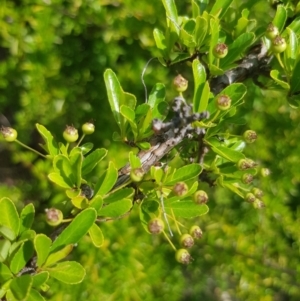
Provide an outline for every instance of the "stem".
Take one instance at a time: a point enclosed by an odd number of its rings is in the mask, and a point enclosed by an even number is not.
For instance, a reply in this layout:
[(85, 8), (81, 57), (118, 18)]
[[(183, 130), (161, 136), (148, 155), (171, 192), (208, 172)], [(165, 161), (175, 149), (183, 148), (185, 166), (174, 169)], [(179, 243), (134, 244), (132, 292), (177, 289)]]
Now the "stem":
[(34, 149), (24, 144), (17, 139), (14, 141), (16, 142), (23, 147), (31, 151), (44, 158), (48, 159), (46, 156)]
[(285, 70), (285, 68), (283, 64), (279, 53), (278, 53), (275, 55), (281, 67)]
[(175, 223), (176, 228), (180, 236), (182, 234), (178, 225), (178, 223), (174, 215), (173, 209), (171, 209), (172, 216)]
[(217, 112), (212, 119), (212, 120), (209, 121), (209, 124), (213, 123), (214, 121), (219, 115), (221, 111), (222, 110), (218, 110)]
[(176, 247), (174, 245), (171, 241), (170, 239), (165, 232), (164, 230), (163, 233), (165, 237), (170, 244), (172, 248), (176, 251)]
[(76, 146), (77, 148), (79, 146), (82, 141), (85, 137), (86, 136), (84, 133), (78, 142)]

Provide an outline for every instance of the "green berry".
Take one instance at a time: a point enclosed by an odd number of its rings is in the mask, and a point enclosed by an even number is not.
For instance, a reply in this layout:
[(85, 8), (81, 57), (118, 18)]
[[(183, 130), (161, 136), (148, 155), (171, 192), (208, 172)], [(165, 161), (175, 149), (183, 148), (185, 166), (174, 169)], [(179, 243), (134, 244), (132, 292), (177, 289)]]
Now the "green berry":
[(134, 182), (138, 182), (142, 181), (143, 177), (144, 177), (145, 173), (143, 169), (144, 168), (135, 168), (130, 171), (130, 176), (132, 181)]
[(273, 40), (277, 35), (278, 37), (279, 31), (279, 29), (272, 23), (270, 23), (267, 28), (265, 34), (268, 39)]
[(60, 225), (63, 219), (63, 214), (61, 210), (55, 208), (45, 209), (46, 213), (46, 219), (47, 223), (51, 226), (56, 226)]
[(241, 179), (244, 184), (250, 184), (253, 180), (253, 175), (251, 174), (246, 173), (244, 174), (243, 174)]
[(263, 177), (266, 177), (270, 175), (271, 171), (267, 168), (262, 168), (260, 172)]
[(176, 76), (173, 81), (173, 84), (176, 90), (176, 91), (181, 92), (187, 91), (186, 90), (188, 86), (188, 81), (183, 77), (180, 74)]
[(249, 192), (249, 193), (246, 194), (245, 198), (244, 198), (247, 202), (252, 203), (255, 201), (256, 197), (254, 194)]
[(253, 188), (252, 191), (252, 192), (255, 196), (255, 197), (259, 199), (263, 197), (263, 191), (261, 189), (257, 188)]
[(216, 99), (216, 104), (219, 110), (223, 110), (221, 111), (228, 110), (230, 108), (231, 104), (231, 100), (229, 96), (225, 95), (219, 95)]
[(226, 44), (222, 43), (218, 43), (213, 49), (213, 55), (217, 58), (224, 58), (228, 53), (228, 46)]
[(248, 169), (253, 168), (257, 165), (253, 160), (247, 158), (245, 159), (241, 159), (237, 162), (237, 166), (239, 170), (244, 170)]
[(159, 218), (152, 218), (148, 223), (148, 229), (151, 234), (159, 234), (163, 232), (164, 228), (164, 222)]
[(93, 133), (94, 133), (95, 129), (95, 125), (91, 122), (87, 122), (82, 125), (82, 130), (85, 135), (89, 135)]
[(189, 234), (183, 234), (180, 238), (180, 243), (182, 247), (186, 248), (190, 248), (194, 245), (194, 241), (193, 237)]
[(4, 138), (7, 142), (12, 142), (16, 140), (17, 138), (18, 133), (17, 132), (15, 129), (8, 127), (3, 127), (2, 125), (1, 130), (1, 132)]
[(182, 196), (186, 194), (188, 191), (188, 187), (186, 183), (184, 182), (179, 182), (174, 185), (173, 190), (174, 194), (178, 196)]
[(184, 264), (189, 264), (191, 262), (192, 258), (188, 251), (185, 249), (178, 249), (176, 252), (175, 257), (177, 261), (178, 262)]
[(191, 236), (195, 239), (200, 239), (202, 237), (203, 233), (200, 227), (196, 225), (194, 225), (190, 228), (189, 232)]
[(78, 130), (72, 126), (66, 126), (66, 128), (64, 132), (63, 131), (63, 136), (65, 140), (69, 143), (74, 142), (78, 139), (79, 135), (78, 134)]
[(255, 142), (257, 138), (257, 133), (254, 131), (252, 130), (248, 130), (243, 133), (243, 138), (245, 142), (250, 144), (251, 143)]
[(265, 204), (259, 199), (255, 199), (255, 201), (253, 203), (254, 208), (259, 209), (266, 207), (265, 206)]
[(206, 192), (202, 190), (197, 190), (199, 191), (195, 192), (194, 197), (194, 202), (197, 204), (206, 204), (208, 201), (208, 196)]
[(273, 39), (272, 44), (272, 51), (275, 53), (280, 53), (284, 52), (287, 46), (287, 44), (284, 38), (280, 36), (277, 36)]

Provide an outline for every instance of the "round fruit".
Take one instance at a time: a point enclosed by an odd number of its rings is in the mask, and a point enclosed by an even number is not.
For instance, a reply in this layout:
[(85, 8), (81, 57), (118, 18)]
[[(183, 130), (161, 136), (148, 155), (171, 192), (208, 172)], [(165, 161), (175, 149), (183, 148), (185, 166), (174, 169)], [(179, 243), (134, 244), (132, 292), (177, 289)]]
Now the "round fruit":
[(245, 159), (241, 159), (237, 162), (237, 166), (239, 170), (244, 170), (252, 168), (256, 166), (257, 164), (252, 160), (247, 158)]
[(195, 225), (191, 227), (189, 231), (190, 235), (195, 239), (200, 239), (202, 237), (203, 233), (200, 227), (196, 225)]
[(255, 142), (257, 138), (257, 133), (254, 131), (252, 130), (248, 130), (243, 133), (243, 138), (245, 142), (250, 144), (251, 143)]
[(177, 261), (178, 262), (184, 264), (189, 264), (191, 262), (192, 258), (188, 251), (185, 249), (180, 249), (176, 251), (175, 257)]
[(190, 248), (194, 245), (194, 241), (193, 237), (189, 234), (183, 234), (180, 238), (180, 243), (182, 247), (186, 248)]
[(272, 49), (274, 53), (280, 53), (284, 51), (285, 51), (285, 50), (287, 46), (287, 44), (284, 38), (280, 36), (276, 36), (272, 42)]
[(18, 133), (17, 132), (15, 129), (8, 127), (3, 127), (2, 125), (1, 130), (1, 132), (4, 138), (7, 142), (12, 142), (16, 140), (17, 138)]
[(160, 234), (164, 229), (164, 222), (159, 218), (152, 218), (148, 223), (148, 229), (151, 234)]
[(188, 187), (186, 183), (184, 182), (179, 182), (174, 185), (173, 190), (174, 194), (178, 196), (182, 196), (186, 194), (188, 191)]
[(269, 176), (271, 172), (268, 168), (262, 168), (261, 171), (260, 170), (262, 176), (265, 177)]
[(72, 126), (66, 126), (66, 128), (64, 132), (63, 131), (63, 136), (66, 141), (70, 143), (73, 142), (75, 142), (78, 138), (79, 137), (77, 129)]
[(143, 178), (145, 173), (143, 169), (144, 168), (135, 168), (130, 171), (130, 176), (132, 181), (134, 182), (138, 182), (142, 181)]
[(218, 43), (214, 48), (213, 51), (213, 55), (217, 58), (224, 58), (228, 53), (228, 46), (226, 44), (222, 43)]
[(206, 204), (208, 201), (208, 196), (206, 192), (202, 190), (197, 190), (199, 191), (195, 192), (194, 197), (194, 202), (197, 204)]
[(54, 208), (49, 208), (51, 209), (46, 209), (46, 219), (47, 223), (51, 226), (55, 226), (60, 225), (63, 219), (63, 214), (61, 210)]
[(247, 174), (243, 174), (242, 177), (242, 179), (241, 179), (244, 184), (250, 184), (253, 180), (253, 175), (251, 174), (245, 173)]
[(275, 38), (279, 33), (279, 31), (277, 27), (272, 23), (270, 23), (267, 28), (265, 34), (267, 38), (271, 40)]
[(85, 135), (89, 135), (93, 133), (94, 133), (95, 129), (95, 125), (91, 122), (87, 122), (82, 125), (82, 130)]
[(255, 197), (260, 199), (261, 198), (263, 197), (263, 191), (261, 189), (257, 188), (253, 188), (252, 191), (252, 192), (255, 196)]
[(219, 110), (223, 110), (221, 111), (228, 110), (230, 108), (231, 104), (231, 100), (229, 96), (225, 95), (219, 95), (216, 99), (216, 104)]
[(254, 194), (249, 192), (249, 193), (246, 194), (245, 199), (247, 202), (252, 203), (255, 201), (256, 197)]
[(179, 74), (179, 75), (176, 76), (173, 81), (173, 84), (176, 90), (176, 91), (181, 92), (187, 91), (186, 90), (188, 86), (188, 82), (183, 76)]

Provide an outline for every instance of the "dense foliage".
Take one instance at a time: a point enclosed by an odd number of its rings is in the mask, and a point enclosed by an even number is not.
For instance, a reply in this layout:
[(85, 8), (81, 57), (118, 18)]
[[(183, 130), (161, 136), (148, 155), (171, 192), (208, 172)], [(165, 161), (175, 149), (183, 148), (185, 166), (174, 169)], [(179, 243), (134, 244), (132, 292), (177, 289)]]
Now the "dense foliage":
[(233, 0), (151, 1), (35, 1), (7, 1), (0, 3), (0, 118), (3, 136), (0, 146), (0, 300), (201, 300), (298, 300), (300, 296), (299, 281), (299, 213), (298, 206), (300, 181), (298, 140), (299, 136), (300, 48), (300, 6), (297, 1), (237, 1)]

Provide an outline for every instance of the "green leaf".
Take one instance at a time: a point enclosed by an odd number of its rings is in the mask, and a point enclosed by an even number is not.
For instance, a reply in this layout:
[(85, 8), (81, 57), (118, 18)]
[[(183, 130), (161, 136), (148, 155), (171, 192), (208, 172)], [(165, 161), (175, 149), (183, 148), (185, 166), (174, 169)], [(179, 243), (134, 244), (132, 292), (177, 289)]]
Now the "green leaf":
[(245, 157), (245, 155), (240, 152), (236, 151), (226, 147), (220, 146), (217, 147), (212, 145), (211, 146), (212, 151), (224, 158), (232, 162), (237, 162), (241, 159), (244, 159)]
[(227, 56), (220, 61), (220, 65), (221, 69), (225, 70), (231, 66), (234, 62), (240, 58), (245, 50), (252, 45), (253, 41), (254, 43), (255, 35), (251, 33), (246, 32), (241, 35), (235, 39), (233, 43), (229, 45), (228, 49), (228, 53)]
[(11, 242), (9, 240), (3, 239), (5, 240), (0, 240), (0, 262), (4, 262), (7, 258), (11, 247)]
[(287, 90), (291, 89), (290, 88), (289, 84), (286, 82), (280, 79), (279, 78), (279, 71), (277, 70), (271, 70), (270, 75), (273, 80), (280, 86), (284, 89)]
[(72, 185), (72, 183), (68, 183), (65, 181), (65, 177), (64, 179), (60, 174), (56, 173), (53, 172), (48, 175), (49, 180), (50, 180), (57, 185), (63, 188), (73, 188), (73, 187), (69, 185)]
[(113, 162), (111, 162), (113, 161), (109, 162), (109, 166), (107, 170), (106, 171), (104, 179), (100, 178), (97, 183), (95, 187), (95, 194), (103, 196), (111, 190), (115, 184), (117, 180), (118, 176), (118, 172)]
[(89, 232), (89, 234), (94, 245), (94, 246), (98, 248), (102, 246), (104, 239), (103, 234), (99, 226), (95, 223), (94, 223), (90, 229)]
[(138, 130), (137, 131), (137, 126), (135, 122), (135, 114), (134, 109), (133, 111), (130, 107), (123, 105), (120, 107), (120, 111), (122, 115), (129, 123), (133, 134), (135, 139), (137, 138)]
[(184, 23), (183, 27), (180, 28), (180, 39), (181, 39), (183, 44), (189, 48), (193, 48), (196, 47), (196, 42), (194, 38), (194, 32), (196, 24), (195, 20), (189, 19), (188, 21)]
[(202, 65), (198, 59), (197, 59), (193, 61), (193, 67), (194, 85), (194, 89), (193, 108), (194, 112), (202, 112), (206, 110), (208, 102), (210, 89), (209, 86), (208, 82), (206, 80), (206, 72), (204, 66)]
[(29, 293), (28, 298), (27, 297), (26, 301), (45, 301), (44, 297), (36, 290), (35, 289), (31, 289)]
[(34, 230), (30, 229), (28, 230), (26, 230), (19, 235), (18, 241), (33, 240), (36, 235), (36, 232)]
[(123, 200), (117, 201), (110, 203), (106, 206), (101, 208), (98, 212), (99, 217), (100, 216), (109, 217), (119, 217), (130, 211), (130, 210), (132, 207), (132, 200), (124, 199)]
[(107, 150), (103, 148), (99, 149), (97, 149), (90, 154), (84, 158), (82, 166), (82, 175), (84, 176), (90, 173), (97, 165), (107, 154)]
[(81, 181), (81, 173), (83, 158), (83, 156), (79, 147), (74, 147), (71, 152), (69, 157), (71, 166), (72, 168), (72, 173), (75, 185), (77, 186), (75, 187), (80, 187)]
[(139, 168), (141, 167), (141, 163), (140, 158), (135, 155), (131, 150), (129, 153), (129, 162), (132, 169)]
[(176, 218), (177, 217), (188, 218), (192, 218), (206, 214), (209, 210), (207, 206), (206, 205), (202, 205), (196, 204), (191, 200), (187, 200), (183, 201), (173, 202), (169, 204), (167, 202), (165, 205), (165, 209), (167, 213), (168, 214), (172, 215), (172, 210)]
[(7, 239), (11, 241), (14, 241), (16, 238), (16, 236), (14, 232), (9, 228), (5, 226), (0, 226), (0, 237), (2, 236)]
[(94, 145), (93, 143), (89, 142), (87, 143), (86, 143), (82, 145), (79, 146), (79, 147), (81, 150), (83, 155), (87, 154), (88, 153), (93, 149)]
[(164, 58), (167, 54), (167, 48), (166, 41), (164, 33), (160, 30), (156, 28), (153, 31), (154, 41), (155, 39), (156, 47), (160, 50), (161, 50), (162, 55)]
[(196, 24), (194, 36), (195, 36), (197, 47), (201, 47), (202, 44), (208, 32), (208, 23), (206, 19), (200, 16), (197, 16), (196, 19)]
[(294, 68), (293, 73), (291, 78), (290, 83), (291, 88), (290, 93), (292, 95), (300, 91), (300, 60), (299, 60)]
[(67, 227), (56, 239), (53, 243), (50, 249), (51, 253), (56, 251), (60, 249), (62, 247), (70, 244), (74, 244), (78, 242), (88, 231), (91, 226), (95, 222), (97, 214), (94, 208), (88, 208), (83, 211), (79, 213)]
[(0, 282), (1, 284), (14, 277), (13, 276), (13, 275), (10, 270), (4, 263), (0, 263)]
[(173, 19), (173, 22), (178, 23), (178, 19), (177, 10), (174, 0), (162, 0), (162, 2), (165, 8), (168, 19), (169, 17), (172, 21)]
[(32, 276), (28, 275), (22, 275), (22, 276), (15, 278), (11, 281), (10, 286), (11, 291), (13, 295), (16, 299), (21, 301), (26, 300), (30, 292), (30, 290), (32, 286)]
[(291, 72), (294, 68), (297, 60), (297, 58), (299, 51), (299, 46), (297, 36), (291, 29), (287, 28), (287, 30), (289, 34), (289, 42), (285, 51), (284, 52), (284, 64), (289, 71), (291, 74)]
[(59, 263), (55, 266), (47, 269), (49, 272), (51, 277), (52, 277), (62, 282), (69, 284), (76, 284), (81, 282), (84, 278), (86, 273), (84, 269), (79, 263), (72, 261), (64, 261), (66, 262)]
[(131, 199), (134, 194), (134, 189), (132, 188), (122, 188), (124, 189), (120, 189), (106, 196), (104, 200), (105, 200), (105, 203), (111, 203), (117, 201), (119, 201), (123, 199)]
[(38, 274), (33, 275), (33, 282), (32, 286), (36, 288), (39, 288), (48, 281), (49, 277), (49, 272), (47, 271), (41, 271), (37, 273)]
[(151, 176), (156, 182), (157, 184), (161, 183), (164, 173), (162, 169), (163, 168), (158, 168), (154, 166), (151, 166), (150, 170)]
[(233, 1), (234, 0), (217, 0), (213, 6), (210, 12), (211, 15), (217, 16), (221, 19), (226, 13), (229, 7)]
[(76, 187), (76, 180), (73, 174), (73, 171), (70, 160), (65, 156), (63, 155), (58, 155), (54, 157), (53, 162), (54, 171), (62, 177), (65, 183), (66, 183), (70, 186), (68, 187)]
[(24, 268), (27, 263), (32, 257), (34, 253), (34, 249), (32, 241), (24, 241), (26, 242), (22, 243), (20, 247), (14, 255), (10, 263), (10, 268), (12, 272), (12, 273), (16, 274), (23, 268)]
[(168, 111), (168, 104), (164, 101), (166, 96), (166, 90), (164, 85), (160, 83), (157, 83), (152, 89), (150, 93), (149, 98), (147, 103), (152, 109), (152, 116), (153, 118), (157, 118), (163, 120), (165, 117)]
[(0, 225), (2, 225), (12, 230), (14, 234), (15, 237), (17, 237), (19, 233), (20, 227), (20, 221), (18, 213), (14, 204), (9, 198), (3, 197), (5, 198), (0, 199), (0, 206), (1, 210), (0, 219)]
[(37, 234), (34, 240), (34, 244), (35, 250), (37, 254), (37, 266), (40, 267), (43, 265), (47, 258), (49, 254), (51, 243), (52, 245), (52, 241), (50, 238), (43, 234)]
[(215, 58), (213, 54), (213, 50), (217, 43), (218, 43), (220, 28), (219, 23), (219, 19), (212, 19), (214, 18), (210, 19), (210, 33), (211, 35), (209, 43), (209, 66), (211, 66)]
[(279, 31), (280, 33), (283, 29), (285, 25), (285, 23), (287, 19), (287, 13), (286, 8), (282, 5), (277, 5), (277, 8), (275, 16), (272, 23), (279, 29)]
[(69, 244), (71, 245), (67, 245), (58, 251), (56, 252), (51, 253), (48, 257), (46, 261), (43, 265), (43, 269), (46, 267), (52, 266), (54, 264), (63, 259), (69, 255), (73, 249), (73, 244)]
[(193, 163), (188, 165), (187, 165), (180, 168), (176, 170), (172, 177), (163, 184), (167, 185), (171, 185), (175, 184), (180, 181), (184, 181), (189, 180), (193, 178), (198, 176), (201, 173), (202, 169), (202, 168), (200, 164)]
[(125, 105), (134, 110), (136, 104), (136, 100), (134, 96), (130, 94), (123, 91), (119, 82), (115, 74), (111, 69), (107, 69), (104, 73), (104, 78), (108, 96), (109, 103), (113, 114), (116, 121), (120, 129), (121, 133), (121, 137), (124, 138), (126, 127), (126, 121), (120, 112), (120, 106)]
[(84, 209), (88, 207), (89, 206), (88, 199), (87, 201), (86, 197), (79, 195), (80, 196), (73, 197), (71, 200), (72, 203), (74, 207), (78, 208), (79, 209)]
[(20, 233), (30, 229), (33, 223), (35, 214), (35, 209), (33, 204), (32, 203), (28, 203), (22, 210), (20, 216)]
[(46, 149), (50, 156), (53, 157), (59, 153), (57, 142), (54, 139), (50, 131), (47, 130), (43, 125), (37, 124), (36, 123), (36, 127), (38, 131), (42, 137), (46, 144)]
[(101, 196), (100, 195), (96, 195), (95, 198), (94, 196), (90, 202), (90, 207), (95, 209), (97, 211), (101, 209), (99, 208), (101, 208), (103, 204), (103, 200)]

